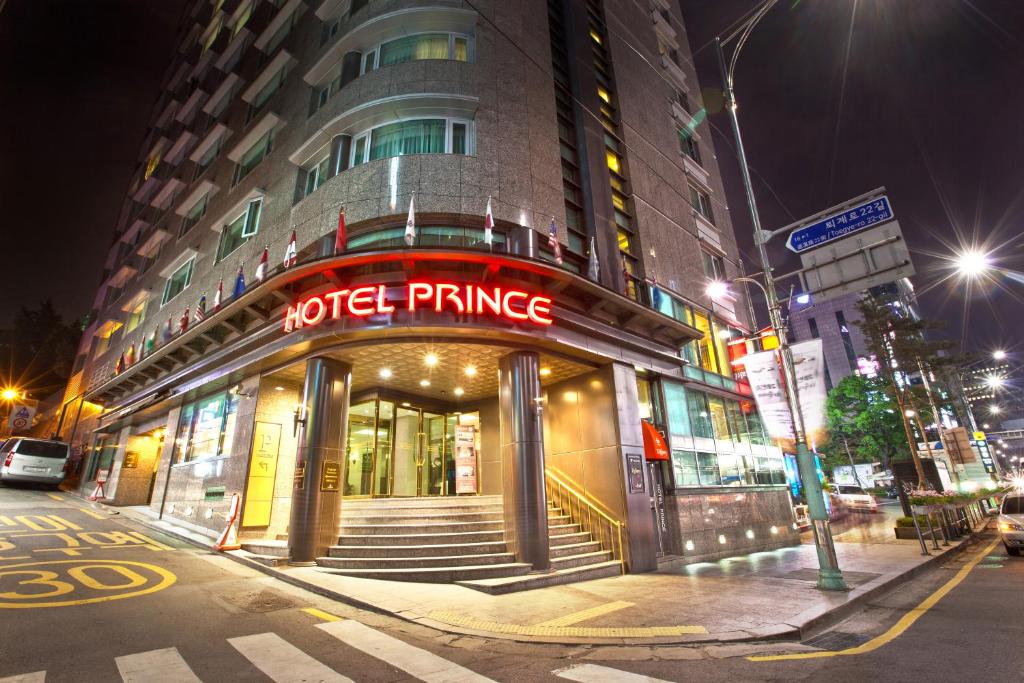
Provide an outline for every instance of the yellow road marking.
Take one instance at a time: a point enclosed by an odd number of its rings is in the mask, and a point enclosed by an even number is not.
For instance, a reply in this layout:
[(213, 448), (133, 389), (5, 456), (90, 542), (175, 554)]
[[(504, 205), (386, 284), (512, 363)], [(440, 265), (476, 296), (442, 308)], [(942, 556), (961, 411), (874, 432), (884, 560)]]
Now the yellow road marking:
[(0, 524), (7, 526), (17, 526), (17, 523), (8, 516), (0, 515)]
[(6, 557), (0, 556), (0, 561), (5, 561), (25, 559), (31, 559), (31, 556), (12, 556)]
[(945, 584), (900, 618), (890, 629), (860, 646), (838, 651), (794, 653), (790, 654), (746, 657), (750, 661), (778, 661), (808, 659), (865, 654), (873, 651), (889, 643), (901, 635), (941, 599), (964, 580), (971, 570), (1001, 542), (997, 538), (986, 549), (965, 565)]
[(83, 513), (96, 519), (103, 520), (107, 518), (90, 510), (83, 508), (75, 508)]
[(52, 521), (65, 525), (68, 529), (77, 530), (82, 530), (82, 528), (76, 524), (56, 515), (49, 515), (48, 518)]
[(704, 626), (691, 626), (687, 625), (636, 627), (596, 627), (523, 625), (502, 623), (477, 619), (443, 611), (429, 613), (429, 618), (449, 624), (481, 631), (526, 636), (604, 637), (608, 638), (676, 636), (708, 633)]
[(324, 621), (333, 622), (341, 621), (341, 618), (321, 610), (314, 608), (304, 608), (301, 610)]
[(560, 617), (535, 624), (535, 626), (550, 627), (567, 626), (598, 617), (623, 609), (634, 606), (634, 603), (622, 601), (616, 601), (568, 614)]
[(130, 532), (129, 535), (137, 538), (151, 545), (153, 550), (175, 550), (172, 546), (167, 545), (160, 542), (139, 532)]
[[(68, 576), (87, 588), (99, 588), (103, 590), (129, 589), (137, 585), (132, 575), (139, 576), (129, 567), (141, 567), (157, 575), (158, 581), (150, 586), (129, 592), (94, 597), (46, 602), (10, 602), (0, 601), (0, 609), (15, 609), (69, 606), (94, 603), (141, 596), (163, 590), (176, 582), (177, 577), (165, 568), (155, 565), (132, 561), (94, 560), (63, 560), (57, 561), (34, 562), (0, 566), (0, 576), (33, 575), (37, 577), (19, 581), (17, 585), (47, 585), (53, 589), (46, 593), (21, 594), (14, 592), (0, 593), (1, 600), (29, 600), (44, 597), (55, 597), (77, 590), (75, 585), (59, 579), (60, 574), (49, 570), (59, 565), (73, 565), (60, 568), (68, 570)], [(83, 573), (85, 569), (106, 568), (132, 579), (131, 585), (106, 585)], [(76, 567), (80, 568), (78, 572), (71, 572)], [(83, 575), (88, 577), (86, 581), (81, 580)]]
[(46, 495), (54, 500), (61, 501), (65, 500), (62, 497), (52, 493), (47, 493)]

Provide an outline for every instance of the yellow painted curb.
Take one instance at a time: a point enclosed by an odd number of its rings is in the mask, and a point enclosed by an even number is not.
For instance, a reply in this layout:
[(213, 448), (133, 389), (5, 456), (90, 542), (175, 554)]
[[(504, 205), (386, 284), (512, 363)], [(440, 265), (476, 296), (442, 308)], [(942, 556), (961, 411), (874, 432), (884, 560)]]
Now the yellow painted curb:
[(681, 625), (671, 626), (637, 627), (592, 627), (508, 624), (467, 617), (444, 611), (436, 611), (429, 614), (429, 618), (447, 624), (479, 631), (512, 635), (527, 636), (595, 637), (612, 638), (636, 638), (706, 634), (707, 630), (702, 626)]

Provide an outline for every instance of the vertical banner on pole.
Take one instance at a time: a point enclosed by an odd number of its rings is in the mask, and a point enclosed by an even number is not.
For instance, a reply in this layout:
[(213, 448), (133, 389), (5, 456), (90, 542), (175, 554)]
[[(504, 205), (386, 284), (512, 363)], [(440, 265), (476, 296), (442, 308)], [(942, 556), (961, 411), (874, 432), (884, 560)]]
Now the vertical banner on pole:
[(828, 428), (826, 410), (827, 393), (825, 383), (825, 366), (822, 339), (813, 339), (790, 346), (798, 387), (800, 408), (803, 416), (805, 432), (809, 448), (814, 452), (828, 442)]

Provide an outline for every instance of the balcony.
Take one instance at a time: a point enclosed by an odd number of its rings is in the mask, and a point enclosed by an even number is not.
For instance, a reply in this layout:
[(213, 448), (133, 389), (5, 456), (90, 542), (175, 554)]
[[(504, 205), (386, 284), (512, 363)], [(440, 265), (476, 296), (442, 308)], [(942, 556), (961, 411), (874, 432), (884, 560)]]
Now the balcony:
[(667, 55), (663, 54), (661, 57), (661, 63), (671, 81), (682, 91), (689, 93), (690, 91), (685, 72)]

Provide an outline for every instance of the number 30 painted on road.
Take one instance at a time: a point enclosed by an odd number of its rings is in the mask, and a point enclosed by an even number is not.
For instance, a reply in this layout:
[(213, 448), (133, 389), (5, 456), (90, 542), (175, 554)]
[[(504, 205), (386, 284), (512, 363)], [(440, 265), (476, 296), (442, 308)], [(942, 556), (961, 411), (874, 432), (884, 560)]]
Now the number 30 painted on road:
[[(78, 605), (140, 596), (167, 588), (176, 581), (175, 575), (162, 567), (142, 562), (83, 559), (24, 563), (0, 566), (0, 609), (36, 608)], [(115, 582), (110, 581), (109, 573), (119, 575)], [(53, 600), (66, 595), (67, 599)]]

